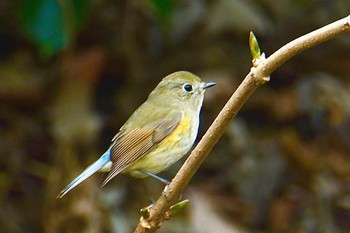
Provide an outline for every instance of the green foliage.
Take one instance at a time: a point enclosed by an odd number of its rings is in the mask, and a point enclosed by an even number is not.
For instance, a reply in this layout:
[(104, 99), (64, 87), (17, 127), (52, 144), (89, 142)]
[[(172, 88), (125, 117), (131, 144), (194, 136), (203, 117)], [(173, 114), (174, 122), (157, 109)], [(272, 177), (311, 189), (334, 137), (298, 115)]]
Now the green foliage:
[(171, 17), (175, 9), (175, 1), (173, 0), (151, 0), (151, 6), (161, 24), (166, 27), (169, 25)]
[(20, 19), (26, 36), (38, 47), (41, 57), (46, 60), (61, 50), (68, 45), (69, 45), (77, 31), (86, 19), (89, 1), (79, 0), (64, 1), (52, 0), (23, 0), (20, 10)]
[(73, 10), (74, 10), (75, 18), (77, 25), (80, 26), (84, 23), (87, 17), (87, 15), (89, 7), (89, 1), (85, 0), (73, 0), (72, 3), (74, 7)]

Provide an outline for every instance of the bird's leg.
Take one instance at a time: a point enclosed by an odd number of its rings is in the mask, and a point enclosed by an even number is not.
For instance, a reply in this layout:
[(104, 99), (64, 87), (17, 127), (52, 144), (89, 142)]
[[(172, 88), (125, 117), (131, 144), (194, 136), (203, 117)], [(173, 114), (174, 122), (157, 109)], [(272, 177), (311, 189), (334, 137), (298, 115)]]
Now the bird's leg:
[[(148, 218), (149, 214), (149, 210), (155, 203), (155, 199), (150, 195), (149, 190), (148, 190), (146, 185), (145, 180), (142, 179), (142, 181), (145, 192), (150, 200), (151, 200), (151, 204), (148, 206), (140, 210), (142, 217), (147, 218)], [(165, 191), (170, 182), (166, 179), (152, 173), (148, 171), (144, 170), (139, 170), (140, 172), (152, 177), (166, 184)]]
[(147, 175), (152, 177), (162, 182), (163, 183), (167, 186), (170, 184), (170, 181), (162, 177), (152, 173), (146, 170), (138, 170), (141, 172), (147, 174)]
[(150, 172), (146, 170), (138, 170), (141, 172), (147, 174), (147, 175), (152, 177), (160, 181), (165, 184), (165, 189), (164, 187), (163, 193), (167, 191), (165, 190), (167, 190), (170, 183), (170, 181), (162, 177)]

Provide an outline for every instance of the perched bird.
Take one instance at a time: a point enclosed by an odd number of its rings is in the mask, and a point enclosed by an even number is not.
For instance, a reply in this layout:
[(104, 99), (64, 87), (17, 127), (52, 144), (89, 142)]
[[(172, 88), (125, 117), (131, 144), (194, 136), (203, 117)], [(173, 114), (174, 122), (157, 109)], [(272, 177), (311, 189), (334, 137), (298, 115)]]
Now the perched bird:
[(99, 159), (87, 168), (60, 192), (58, 198), (62, 197), (79, 184), (96, 172), (109, 172), (101, 186), (102, 187), (114, 177), (120, 173), (128, 173), (137, 178), (142, 178), (148, 176), (154, 177), (164, 182), (166, 180), (154, 174), (156, 174), (164, 170), (177, 161), (189, 151), (193, 144), (197, 136), (199, 125), (199, 116), (204, 96), (205, 89), (216, 85), (212, 82), (207, 83), (202, 82), (200, 78), (190, 72), (180, 71), (166, 76), (151, 93), (148, 98), (131, 116), (115, 135), (109, 148)]

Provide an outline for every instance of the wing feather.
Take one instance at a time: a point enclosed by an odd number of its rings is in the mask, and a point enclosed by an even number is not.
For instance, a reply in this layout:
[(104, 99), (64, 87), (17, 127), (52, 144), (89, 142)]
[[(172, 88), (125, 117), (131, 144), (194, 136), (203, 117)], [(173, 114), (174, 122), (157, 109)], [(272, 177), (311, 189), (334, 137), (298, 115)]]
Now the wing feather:
[(126, 167), (140, 159), (165, 138), (174, 131), (181, 121), (182, 115), (169, 119), (160, 121), (156, 123), (132, 130), (128, 132), (124, 132), (120, 135), (116, 136), (111, 149), (112, 152), (111, 159), (113, 163), (111, 171), (101, 185), (104, 186), (108, 182), (115, 176), (125, 169)]

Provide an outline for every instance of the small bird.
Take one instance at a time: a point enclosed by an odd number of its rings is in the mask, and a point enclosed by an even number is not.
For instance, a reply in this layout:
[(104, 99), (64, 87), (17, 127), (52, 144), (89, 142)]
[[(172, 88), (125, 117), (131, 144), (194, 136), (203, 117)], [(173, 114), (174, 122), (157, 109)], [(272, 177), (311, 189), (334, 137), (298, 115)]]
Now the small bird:
[(203, 101), (204, 93), (206, 89), (215, 85), (214, 82), (205, 83), (197, 76), (189, 72), (183, 71), (179, 71), (166, 76), (151, 93), (148, 98), (131, 116), (120, 129), (118, 133), (113, 137), (111, 145), (105, 153), (95, 162), (87, 168), (60, 192), (57, 198), (61, 198), (70, 191), (93, 174), (97, 172), (109, 172), (107, 176), (101, 184), (101, 188), (114, 177), (120, 173), (127, 173), (136, 178), (143, 178), (147, 176), (151, 176), (165, 182), (167, 181), (156, 174), (166, 169), (186, 154), (193, 145), (198, 133), (199, 123), (199, 116)]

